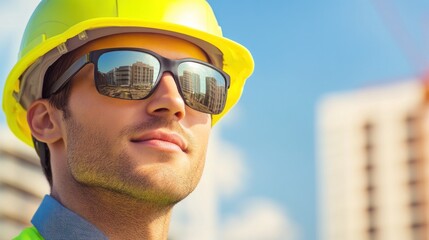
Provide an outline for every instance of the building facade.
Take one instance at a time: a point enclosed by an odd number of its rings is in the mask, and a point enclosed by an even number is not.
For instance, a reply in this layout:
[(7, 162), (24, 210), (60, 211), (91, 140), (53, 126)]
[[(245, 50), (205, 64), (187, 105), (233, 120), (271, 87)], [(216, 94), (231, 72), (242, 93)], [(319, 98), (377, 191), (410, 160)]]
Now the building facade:
[(31, 219), (42, 199), (45, 193), (49, 193), (49, 185), (43, 174), (38, 158), (35, 151), (16, 139), (8, 130), (0, 128), (0, 239), (11, 239), (26, 227), (28, 227)]
[(321, 102), (318, 109), (318, 128), (320, 200), (320, 237), (324, 240), (429, 240), (429, 214), (428, 209), (429, 191), (429, 131), (428, 104), (425, 84), (419, 81), (405, 81), (396, 83), (327, 96)]

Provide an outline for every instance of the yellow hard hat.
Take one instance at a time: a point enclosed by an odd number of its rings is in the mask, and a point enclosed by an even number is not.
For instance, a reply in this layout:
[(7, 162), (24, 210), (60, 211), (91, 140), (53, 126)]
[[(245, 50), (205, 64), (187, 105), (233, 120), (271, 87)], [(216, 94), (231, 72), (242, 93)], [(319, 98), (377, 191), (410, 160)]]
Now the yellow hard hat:
[(239, 99), (246, 80), (253, 73), (254, 63), (250, 52), (243, 46), (222, 36), (222, 31), (210, 6), (205, 0), (42, 0), (31, 17), (25, 31), (21, 44), (18, 61), (8, 76), (4, 89), (3, 100), (3, 107), (9, 127), (16, 136), (27, 144), (32, 145), (31, 133), (26, 120), (26, 109), (33, 101), (42, 97), (43, 80), (47, 68), (62, 55), (98, 38), (114, 34), (133, 32), (145, 32), (165, 34), (185, 39), (201, 47), (208, 55), (212, 63), (223, 69), (231, 78), (231, 83), (225, 108), (221, 114), (212, 116), (213, 125), (228, 112)]

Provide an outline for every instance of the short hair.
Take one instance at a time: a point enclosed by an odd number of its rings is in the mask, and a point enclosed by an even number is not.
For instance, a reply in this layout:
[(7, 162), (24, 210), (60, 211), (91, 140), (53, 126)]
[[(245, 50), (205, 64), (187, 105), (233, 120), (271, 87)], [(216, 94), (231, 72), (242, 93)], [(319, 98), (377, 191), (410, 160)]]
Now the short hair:
[[(51, 87), (55, 82), (73, 63), (76, 53), (76, 49), (62, 56), (55, 62), (49, 67), (45, 74), (43, 81), (42, 99), (47, 99), (52, 106), (62, 111), (64, 119), (68, 118), (69, 114), (68, 103), (69, 97), (70, 95), (71, 81), (67, 82), (57, 93), (51, 94), (49, 91)], [(53, 180), (52, 179), (52, 172), (50, 160), (50, 152), (47, 144), (38, 140), (33, 137), (33, 141), (35, 149), (39, 157), (43, 172), (50, 186), (52, 187)]]

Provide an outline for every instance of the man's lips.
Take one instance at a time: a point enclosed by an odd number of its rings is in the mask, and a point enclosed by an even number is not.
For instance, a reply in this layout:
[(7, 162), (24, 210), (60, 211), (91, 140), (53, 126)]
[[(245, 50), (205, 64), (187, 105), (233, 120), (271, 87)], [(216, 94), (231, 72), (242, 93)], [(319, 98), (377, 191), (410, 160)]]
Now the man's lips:
[(188, 151), (187, 150), (187, 143), (182, 136), (176, 133), (171, 132), (167, 132), (156, 130), (158, 131), (153, 131), (147, 132), (137, 137), (131, 139), (131, 142), (136, 143), (140, 143), (160, 148), (165, 148), (174, 150), (175, 149), (179, 149), (184, 152)]

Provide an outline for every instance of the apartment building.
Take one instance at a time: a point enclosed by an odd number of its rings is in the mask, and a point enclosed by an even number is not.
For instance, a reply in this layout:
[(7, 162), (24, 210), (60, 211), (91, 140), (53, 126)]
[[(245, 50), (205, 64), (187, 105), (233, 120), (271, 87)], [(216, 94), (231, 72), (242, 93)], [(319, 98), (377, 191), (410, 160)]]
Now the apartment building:
[(45, 193), (49, 193), (49, 186), (40, 168), (39, 159), (33, 149), (30, 148), (18, 140), (5, 128), (0, 128), (0, 239), (10, 239), (18, 234), (24, 228), (28, 226), (33, 215)]
[(318, 110), (318, 157), (320, 192), (320, 239), (326, 240), (429, 240), (429, 213), (428, 209), (429, 191), (429, 148), (428, 143), (429, 135), (428, 100), (427, 87), (422, 81), (410, 80), (329, 95), (320, 102)]

